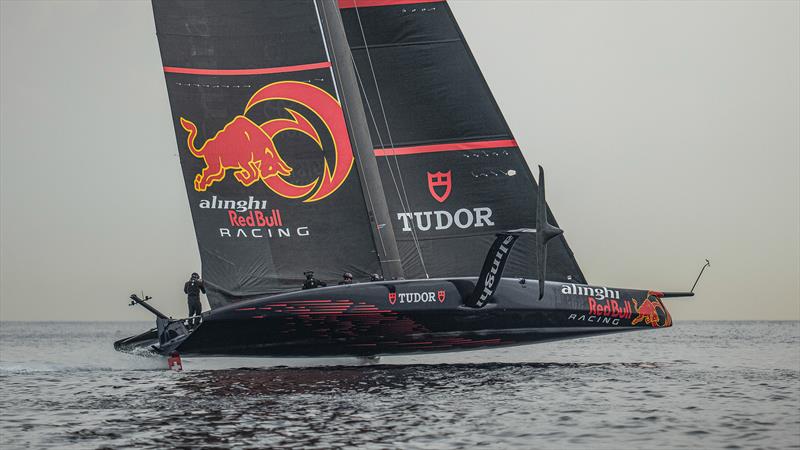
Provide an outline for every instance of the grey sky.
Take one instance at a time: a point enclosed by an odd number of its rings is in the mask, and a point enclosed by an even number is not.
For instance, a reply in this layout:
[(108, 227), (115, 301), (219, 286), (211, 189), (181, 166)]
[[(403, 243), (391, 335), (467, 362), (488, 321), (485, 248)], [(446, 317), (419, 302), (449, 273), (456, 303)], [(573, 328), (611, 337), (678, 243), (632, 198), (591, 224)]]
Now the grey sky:
[[(800, 319), (800, 1), (731, 2), (548, 2), (542, 1), (451, 1), (451, 7), (530, 165), (542, 164), (548, 172), (548, 200), (591, 284), (671, 290), (688, 289), (706, 256), (713, 262), (694, 299), (668, 302), (675, 319)], [(125, 307), (126, 295), (143, 288), (169, 314), (184, 315), (187, 305), (180, 289), (190, 271), (199, 270), (199, 258), (181, 175), (149, 1), (1, 1), (0, 6), (0, 317), (4, 320), (77, 320), (150, 319), (146, 312)]]

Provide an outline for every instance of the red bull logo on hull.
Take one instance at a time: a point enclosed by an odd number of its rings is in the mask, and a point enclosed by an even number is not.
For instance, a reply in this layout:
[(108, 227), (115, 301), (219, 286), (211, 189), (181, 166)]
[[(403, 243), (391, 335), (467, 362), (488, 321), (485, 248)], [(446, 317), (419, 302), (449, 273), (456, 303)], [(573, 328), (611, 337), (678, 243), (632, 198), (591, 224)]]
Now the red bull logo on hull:
[(672, 325), (671, 316), (663, 304), (660, 298), (651, 292), (648, 292), (647, 297), (639, 303), (636, 299), (632, 299), (637, 316), (631, 320), (632, 327), (642, 323), (655, 328), (660, 327), (669, 327)]
[[(588, 309), (581, 311), (576, 311), (568, 316), (566, 320), (591, 323), (597, 325), (610, 325), (615, 326), (626, 325), (629, 320), (630, 326), (670, 327), (672, 323), (671, 317), (658, 294), (648, 290), (645, 299), (640, 302), (634, 298), (626, 299), (620, 299), (619, 291), (606, 288), (599, 288), (587, 287), (581, 290), (581, 286), (577, 286), (581, 294), (594, 293), (586, 297)], [(563, 285), (563, 291), (571, 294), (575, 292), (576, 285)]]
[[(307, 83), (292, 81), (284, 81), (270, 84), (261, 88), (250, 98), (242, 114), (235, 117), (218, 132), (198, 148), (195, 143), (197, 128), (193, 121), (180, 117), (180, 124), (187, 133), (187, 146), (192, 155), (203, 160), (206, 165), (194, 179), (194, 190), (203, 192), (216, 183), (224, 179), (228, 171), (234, 171), (234, 178), (243, 185), (248, 187), (260, 181), (279, 196), (293, 199), (304, 198), (303, 202), (314, 202), (327, 197), (337, 190), (347, 178), (353, 165), (353, 154), (341, 106), (338, 101), (323, 89)], [(292, 174), (292, 169), (282, 158), (274, 142), (275, 137), (279, 134), (288, 131), (300, 132), (309, 138), (322, 150), (322, 141), (317, 130), (305, 116), (289, 108), (284, 108), (291, 118), (280, 118), (257, 124), (244, 115), (257, 104), (276, 100), (290, 101), (301, 105), (315, 114), (322, 122), (333, 141), (333, 167), (325, 158), (323, 173), (309, 184), (295, 184), (287, 180)]]

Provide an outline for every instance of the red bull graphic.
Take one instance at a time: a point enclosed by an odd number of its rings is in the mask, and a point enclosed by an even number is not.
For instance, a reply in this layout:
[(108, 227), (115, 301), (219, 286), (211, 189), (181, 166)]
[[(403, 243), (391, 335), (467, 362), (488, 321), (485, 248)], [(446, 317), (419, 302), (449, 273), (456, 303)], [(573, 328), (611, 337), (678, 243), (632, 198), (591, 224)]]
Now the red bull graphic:
[[(182, 117), (179, 122), (187, 134), (187, 145), (191, 153), (205, 162), (205, 166), (194, 179), (194, 189), (200, 193), (225, 178), (227, 171), (233, 170), (235, 179), (244, 186), (250, 186), (260, 181), (279, 196), (293, 199), (304, 198), (303, 202), (314, 202), (327, 197), (337, 190), (347, 178), (353, 165), (353, 153), (340, 103), (323, 89), (307, 83), (292, 81), (283, 81), (270, 84), (261, 88), (250, 98), (242, 114), (235, 117), (211, 138), (207, 139), (200, 148), (196, 147), (197, 127), (193, 122)], [(257, 124), (245, 116), (256, 104), (276, 100), (291, 101), (308, 109), (322, 121), (333, 141), (334, 159), (332, 167), (324, 156), (324, 172), (310, 183), (299, 185), (286, 180), (292, 175), (292, 168), (283, 160), (274, 142), (277, 135), (287, 131), (294, 131), (304, 134), (323, 150), (322, 140), (318, 131), (303, 114), (288, 108), (284, 108), (291, 118), (280, 118)]]
[(632, 327), (640, 324), (649, 325), (653, 327), (668, 327), (672, 325), (671, 317), (656, 292), (648, 291), (645, 299), (640, 302), (634, 298), (627, 300), (620, 299), (619, 291), (602, 287), (594, 287), (575, 285), (562, 285), (562, 293), (581, 295), (590, 294), (586, 297), (589, 311), (572, 313), (568, 316), (568, 320), (598, 324), (606, 324), (614, 326), (624, 325), (629, 320)]
[(630, 319), (633, 315), (633, 309), (629, 301), (621, 301), (613, 299), (600, 300), (592, 297), (587, 298), (589, 308), (588, 312), (582, 313), (573, 313), (568, 316), (568, 320), (574, 321), (591, 323), (597, 325), (603, 325), (620, 326), (621, 320)]
[(451, 171), (445, 172), (434, 172), (436, 173), (427, 172), (428, 186), (429, 191), (432, 197), (439, 202), (442, 203), (449, 197), (452, 188), (451, 177)]
[(280, 214), (280, 210), (272, 209), (270, 213), (266, 214), (262, 210), (249, 211), (243, 214), (240, 214), (233, 210), (229, 210), (228, 213), (231, 226), (236, 227), (256, 227), (280, 227), (284, 225)]
[(590, 314), (604, 317), (630, 319), (632, 316), (632, 309), (631, 304), (627, 301), (623, 301), (621, 305), (619, 301), (612, 299), (607, 299), (605, 302), (599, 301), (592, 297), (588, 297), (589, 311)]
[[(659, 298), (651, 292), (647, 292), (647, 297), (640, 303), (635, 299), (632, 299), (637, 315), (630, 323), (633, 327), (642, 322), (655, 328), (662, 327), (669, 327), (672, 325), (671, 316)], [(659, 315), (659, 309), (661, 312)]]
[(585, 296), (588, 306), (588, 312), (574, 313), (569, 315), (568, 320), (590, 323), (600, 325), (605, 324), (607, 325), (618, 326), (624, 323), (623, 320), (630, 320), (634, 313), (634, 308), (632, 304), (629, 300), (621, 300), (619, 291), (605, 287), (594, 287), (585, 285), (567, 284), (562, 284), (561, 289), (561, 294)]

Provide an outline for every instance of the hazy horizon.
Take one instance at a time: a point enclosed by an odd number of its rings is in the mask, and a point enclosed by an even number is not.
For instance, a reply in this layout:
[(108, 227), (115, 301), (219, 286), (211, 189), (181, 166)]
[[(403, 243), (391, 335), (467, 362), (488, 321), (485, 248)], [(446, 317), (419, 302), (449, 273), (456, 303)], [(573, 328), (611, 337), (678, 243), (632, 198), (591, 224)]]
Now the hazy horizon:
[[(692, 298), (666, 301), (675, 320), (800, 320), (800, 1), (592, 2), (450, 1), (452, 10), (530, 166), (543, 165), (548, 172), (548, 200), (588, 281), (593, 285), (688, 291), (706, 257), (712, 261)], [(1, 2), (0, 14), (0, 321), (50, 320), (120, 321), (153, 319), (144, 309), (126, 307), (129, 293), (144, 291), (163, 312), (180, 318), (187, 313), (183, 285), (189, 274), (201, 267), (179, 163), (150, 2), (57, 1)]]

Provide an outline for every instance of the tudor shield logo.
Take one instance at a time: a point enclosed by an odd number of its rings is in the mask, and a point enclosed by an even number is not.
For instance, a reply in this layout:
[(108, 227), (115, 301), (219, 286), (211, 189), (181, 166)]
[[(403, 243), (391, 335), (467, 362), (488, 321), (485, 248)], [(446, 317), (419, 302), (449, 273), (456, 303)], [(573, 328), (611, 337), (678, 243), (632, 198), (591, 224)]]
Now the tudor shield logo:
[(442, 203), (449, 197), (452, 188), (451, 177), (451, 171), (445, 172), (434, 172), (436, 173), (427, 172), (428, 186), (431, 196), (439, 202)]
[(391, 305), (400, 304), (415, 304), (419, 303), (424, 304), (435, 304), (438, 300), (438, 303), (443, 304), (446, 300), (446, 290), (440, 289), (436, 291), (414, 292), (406, 292), (398, 293), (390, 292), (388, 296), (388, 300)]

